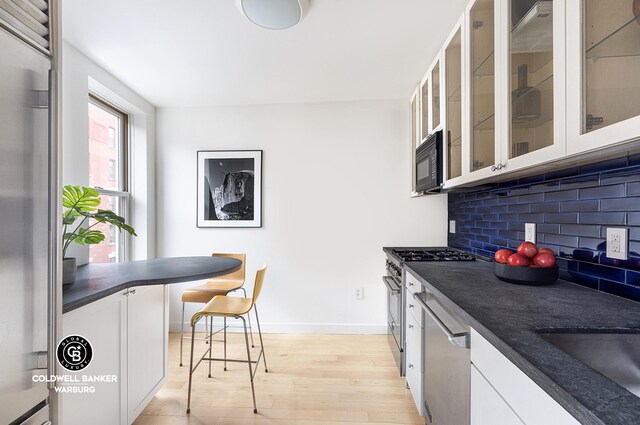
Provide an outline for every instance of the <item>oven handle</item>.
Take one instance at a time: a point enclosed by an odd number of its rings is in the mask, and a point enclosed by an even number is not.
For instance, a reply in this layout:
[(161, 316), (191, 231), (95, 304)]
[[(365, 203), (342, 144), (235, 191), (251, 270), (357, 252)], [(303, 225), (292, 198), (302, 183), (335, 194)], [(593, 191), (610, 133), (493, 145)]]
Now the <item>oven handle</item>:
[(420, 293), (414, 293), (413, 296), (416, 301), (423, 309), (436, 323), (441, 330), (446, 334), (448, 339), (451, 344), (457, 347), (461, 348), (470, 349), (469, 338), (469, 333), (466, 332), (453, 334), (435, 313), (431, 309), (422, 298), (420, 295), (426, 294), (423, 292)]
[[(401, 292), (401, 289), (397, 284), (394, 279), (388, 276), (383, 276), (382, 279), (389, 291), (393, 294), (397, 294)], [(390, 282), (390, 281), (394, 283), (390, 283)]]

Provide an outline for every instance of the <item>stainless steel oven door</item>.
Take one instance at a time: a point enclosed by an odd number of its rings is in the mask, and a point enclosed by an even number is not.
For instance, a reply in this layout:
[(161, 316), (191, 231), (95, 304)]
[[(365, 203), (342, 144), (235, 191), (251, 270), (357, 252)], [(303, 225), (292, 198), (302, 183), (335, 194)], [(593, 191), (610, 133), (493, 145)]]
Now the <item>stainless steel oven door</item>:
[(401, 288), (393, 278), (389, 276), (384, 276), (383, 281), (387, 289), (387, 316), (388, 327), (387, 331), (389, 344), (395, 360), (401, 375), (402, 373), (402, 346), (401, 342), (402, 318), (402, 293)]
[(470, 370), (469, 327), (460, 319), (439, 303), (428, 291), (414, 296), (425, 312), (424, 319), (424, 383), (425, 417), (427, 425), (468, 425), (470, 421)]

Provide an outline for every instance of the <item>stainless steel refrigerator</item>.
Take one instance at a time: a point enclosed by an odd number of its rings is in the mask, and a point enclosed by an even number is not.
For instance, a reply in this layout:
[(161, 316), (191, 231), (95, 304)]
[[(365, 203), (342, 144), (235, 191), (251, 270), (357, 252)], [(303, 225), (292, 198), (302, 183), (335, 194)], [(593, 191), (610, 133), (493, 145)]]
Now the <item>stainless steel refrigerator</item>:
[(50, 390), (48, 382), (38, 382), (38, 376), (47, 376), (55, 371), (55, 361), (51, 355), (56, 335), (57, 225), (57, 153), (55, 131), (55, 100), (50, 87), (55, 84), (55, 72), (52, 72), (53, 57), (50, 36), (50, 2), (41, 0), (0, 0), (0, 424), (50, 424)]

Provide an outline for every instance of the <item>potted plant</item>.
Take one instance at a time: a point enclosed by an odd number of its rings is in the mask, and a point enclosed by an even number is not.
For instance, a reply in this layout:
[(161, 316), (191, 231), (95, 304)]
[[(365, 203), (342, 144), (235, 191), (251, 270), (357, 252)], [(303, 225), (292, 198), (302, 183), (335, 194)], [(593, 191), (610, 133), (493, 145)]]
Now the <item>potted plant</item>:
[[(132, 235), (137, 236), (134, 229), (126, 223), (124, 218), (109, 210), (97, 209), (101, 202), (99, 191), (92, 188), (68, 185), (63, 187), (63, 198), (62, 203), (64, 208), (63, 219), (63, 284), (74, 283), (77, 267), (75, 258), (67, 258), (67, 250), (72, 242), (81, 245), (97, 244), (105, 240), (105, 236), (100, 230), (91, 229), (99, 223), (107, 223), (115, 226), (121, 231), (125, 231)], [(84, 226), (88, 219), (93, 219), (94, 223), (88, 226)], [(75, 225), (72, 231), (70, 230)]]

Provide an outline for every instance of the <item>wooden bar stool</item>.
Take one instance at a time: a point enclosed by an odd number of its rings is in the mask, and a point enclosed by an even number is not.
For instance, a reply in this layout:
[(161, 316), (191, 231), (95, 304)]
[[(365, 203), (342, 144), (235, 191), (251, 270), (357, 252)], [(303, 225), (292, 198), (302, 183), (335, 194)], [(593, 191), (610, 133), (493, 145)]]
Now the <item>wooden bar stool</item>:
[[(268, 265), (265, 264), (257, 271), (252, 298), (231, 297), (223, 295), (216, 296), (210, 301), (199, 311), (194, 314), (191, 319), (192, 334), (191, 339), (191, 349), (188, 394), (187, 413), (190, 413), (190, 409), (192, 378), (193, 373), (203, 360), (209, 360), (209, 377), (211, 377), (211, 361), (221, 361), (225, 363), (225, 371), (226, 369), (226, 362), (239, 362), (248, 364), (252, 393), (254, 409), (254, 413), (257, 413), (254, 383), (254, 379), (260, 359), (262, 358), (265, 366), (265, 372), (268, 372), (265, 355), (256, 303), (262, 289), (266, 269)], [(245, 340), (247, 355), (247, 360), (235, 359), (226, 359), (226, 337), (225, 340), (225, 353), (224, 358), (213, 358), (211, 345), (212, 341), (212, 332), (209, 333), (209, 346), (194, 368), (194, 354), (195, 326), (199, 320), (203, 318), (223, 317), (224, 318), (231, 317), (235, 319), (241, 319), (243, 323)], [(254, 310), (259, 333), (260, 345), (260, 351), (257, 360), (252, 361), (249, 345), (249, 340), (247, 330), (247, 321), (243, 316), (248, 314), (252, 309)], [(256, 365), (255, 369), (251, 367), (253, 363)]]
[[(183, 340), (190, 338), (184, 336), (185, 306), (186, 303), (199, 303), (206, 304), (214, 297), (218, 295), (226, 295), (234, 291), (239, 290), (243, 291), (245, 299), (247, 295), (243, 286), (245, 282), (245, 274), (246, 254), (237, 254), (213, 253), (212, 256), (217, 257), (233, 258), (242, 261), (241, 268), (233, 273), (216, 278), (209, 279), (205, 284), (189, 288), (183, 291), (182, 296), (182, 315), (181, 328), (180, 351), (180, 366), (183, 366), (182, 360), (183, 356)], [(208, 317), (205, 322), (205, 329), (209, 329), (210, 334), (212, 331), (213, 323), (207, 325)], [(249, 327), (251, 338), (252, 348), (253, 346), (253, 338), (250, 319), (249, 316)], [(222, 330), (226, 333), (226, 318)], [(197, 338), (209, 343), (209, 338)], [(220, 330), (215, 332), (216, 335)]]

